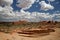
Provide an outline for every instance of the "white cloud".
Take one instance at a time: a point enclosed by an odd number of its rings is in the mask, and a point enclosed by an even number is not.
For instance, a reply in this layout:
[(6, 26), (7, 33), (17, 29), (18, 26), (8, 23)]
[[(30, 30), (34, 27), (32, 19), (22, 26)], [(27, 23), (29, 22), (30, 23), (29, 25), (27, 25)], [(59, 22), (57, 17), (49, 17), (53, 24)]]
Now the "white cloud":
[(32, 5), (36, 0), (17, 0), (19, 1), (16, 3), (20, 3), (16, 5), (19, 7), (25, 10), (30, 8)]
[[(24, 19), (29, 21), (32, 22), (37, 22), (45, 20), (47, 21), (48, 20), (54, 20), (55, 17), (58, 17), (60, 20), (60, 12), (58, 15), (57, 13), (55, 14), (45, 13), (35, 12), (29, 13), (31, 12), (21, 12), (21, 14), (24, 13), (24, 15), (20, 17), (22, 17), (22, 21)], [(56, 20), (58, 20), (57, 18)]]
[(4, 8), (0, 7), (0, 11), (2, 11), (2, 9)]
[(0, 5), (8, 5), (8, 6), (12, 4), (13, 2), (13, 0), (0, 0)]
[(20, 20), (26, 20), (30, 22), (38, 22), (44, 20), (53, 20), (55, 16), (58, 16), (58, 14), (54, 14), (50, 15), (49, 13), (45, 13), (35, 12), (29, 13), (31, 12), (26, 12), (22, 10), (21, 10), (20, 14), (20, 18), (19, 16)]
[(54, 8), (51, 4), (47, 4), (45, 1), (41, 1), (40, 3), (41, 7), (42, 8), (40, 9), (45, 11), (54, 9)]
[[(8, 5), (5, 4), (4, 5), (6, 5), (5, 7), (3, 7), (0, 5), (0, 22), (4, 21), (3, 22), (14, 22), (14, 21), (19, 21), (19, 20), (26, 20), (30, 22), (38, 22), (43, 20), (52, 20), (53, 19), (54, 20), (55, 17), (59, 18), (59, 19), (55, 19), (55, 20), (60, 20), (60, 14), (52, 14), (51, 16), (49, 13), (40, 13), (40, 12), (33, 12), (31, 13), (27, 11), (27, 12), (23, 10), (27, 8), (28, 9), (28, 7), (30, 7), (30, 5), (32, 5), (35, 1), (31, 0), (30, 1), (29, 0), (27, 2), (25, 0), (20, 0), (18, 5), (20, 5), (19, 7), (22, 7), (22, 9), (20, 10), (20, 12), (17, 11), (13, 11), (13, 8), (10, 6), (13, 3), (9, 1), (10, 2), (10, 4), (7, 1), (3, 1), (5, 3), (5, 2), (8, 3)], [(46, 4), (44, 1), (41, 1), (41, 4), (44, 10), (48, 10), (51, 9), (51, 8), (54, 9), (52, 8), (53, 6), (50, 5), (50, 4)], [(20, 1), (21, 1), (21, 4), (20, 4)], [(2, 0), (0, 0), (1, 2)], [(44, 6), (44, 4), (46, 5)], [(22, 3), (25, 2), (25, 3)], [(3, 3), (0, 3), (3, 4)], [(27, 3), (27, 2), (29, 2)], [(22, 4), (22, 6), (21, 5)], [(23, 5), (23, 4), (25, 4)], [(26, 5), (26, 4), (28, 4)], [(12, 1), (12, 0), (11, 1)], [(26, 3), (26, 4), (25, 3)], [(42, 4), (43, 4), (43, 5)], [(9, 5), (9, 6), (8, 6)]]
[(36, 0), (36, 2), (39, 2), (39, 0)]
[(56, 0), (48, 0), (46, 1), (54, 2)]
[[(0, 11), (0, 21), (3, 22), (1, 21), (8, 22), (17, 21), (22, 20), (26, 20), (30, 22), (37, 22), (45, 20), (53, 20), (55, 16), (59, 17), (60, 19), (59, 15), (60, 17), (60, 14), (54, 14), (50, 15), (49, 13), (45, 13), (35, 12), (29, 13), (31, 12), (26, 12), (23, 10), (22, 9), (19, 13), (18, 11), (14, 12), (12, 10), (10, 7), (5, 7), (1, 10), (3, 11)], [(7, 8), (7, 9), (6, 10), (6, 8)], [(56, 20), (57, 20), (57, 19), (56, 18)]]

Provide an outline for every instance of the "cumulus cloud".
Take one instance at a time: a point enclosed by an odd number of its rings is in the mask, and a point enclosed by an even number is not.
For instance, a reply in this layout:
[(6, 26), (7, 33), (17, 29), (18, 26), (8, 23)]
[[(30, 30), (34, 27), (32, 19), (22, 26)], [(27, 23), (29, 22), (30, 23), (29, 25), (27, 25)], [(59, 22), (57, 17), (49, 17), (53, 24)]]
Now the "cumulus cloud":
[[(30, 5), (31, 5), (36, 1), (32, 0), (29, 1), (29, 0), (20, 0), (20, 1), (18, 1), (19, 2), (19, 4), (16, 5), (21, 5), (19, 7), (21, 7), (22, 9), (20, 10), (20, 12), (17, 11), (13, 11), (13, 8), (10, 6), (12, 4), (12, 0), (11, 1), (9, 1), (10, 3), (7, 2), (8, 0), (3, 0), (4, 1), (0, 0), (0, 4), (3, 4), (3, 2), (8, 4), (4, 4), (4, 5), (6, 5), (5, 7), (3, 7), (0, 5), (0, 22), (15, 22), (15, 21), (19, 21), (19, 20), (26, 20), (30, 22), (38, 22), (43, 20), (52, 20), (53, 19), (53, 20), (60, 20), (60, 14), (53, 14), (52, 15), (48, 13), (32, 12), (32, 13), (28, 12), (28, 11), (24, 11), (24, 9), (30, 7)], [(51, 9), (51, 8), (49, 8), (51, 5), (44, 3), (44, 0), (42, 4), (45, 4), (45, 6), (44, 5), (41, 5), (44, 6), (43, 8), (48, 10), (48, 9)], [(59, 18), (59, 19), (54, 19), (56, 17)], [(47, 5), (49, 5), (48, 8)], [(20, 1), (22, 1), (20, 2)], [(27, 3), (27, 2), (29, 2)], [(2, 2), (1, 1), (2, 1)], [(20, 3), (21, 3), (21, 4)], [(45, 6), (46, 6), (46, 7)], [(46, 8), (47, 7), (47, 8)]]
[(25, 10), (30, 8), (32, 5), (36, 0), (18, 0), (17, 4), (18, 2), (17, 6)]
[(39, 0), (36, 0), (36, 2), (39, 2)]
[(0, 7), (0, 11), (2, 11), (2, 9), (4, 8)]
[[(26, 12), (22, 10), (20, 12), (20, 16), (19, 14), (20, 18), (19, 16), (20, 20), (26, 20), (30, 22), (37, 22), (45, 20), (47, 21), (48, 20), (54, 20), (55, 16), (59, 17), (57, 16), (60, 15), (60, 14), (52, 14), (52, 15), (48, 13), (44, 13), (36, 12), (29, 13), (31, 12)], [(18, 13), (17, 12), (17, 14), (18, 14)]]
[(0, 19), (1, 23), (3, 21), (10, 21), (11, 18), (12, 20), (15, 16), (16, 15), (12, 12), (11, 7), (2, 7), (2, 10), (0, 12)]
[[(11, 7), (4, 7), (0, 12), (0, 21), (3, 22), (1, 21), (6, 22), (12, 22), (21, 20), (25, 20), (31, 22), (37, 22), (45, 20), (50, 20), (54, 19), (55, 16), (57, 16), (57, 17), (60, 16), (60, 14), (54, 14), (50, 15), (49, 13), (46, 13), (34, 12), (31, 13), (27, 11), (26, 13), (24, 10), (20, 10), (22, 11), (18, 12), (19, 11), (13, 12)], [(59, 17), (59, 18), (60, 18), (60, 17)]]
[(13, 0), (0, 0), (0, 5), (4, 5), (8, 6), (12, 4), (13, 2)]
[(41, 7), (42, 8), (40, 9), (45, 11), (54, 9), (54, 8), (51, 4), (47, 4), (45, 1), (41, 1), (40, 3)]
[(52, 2), (56, 1), (54, 0), (48, 0), (46, 1)]

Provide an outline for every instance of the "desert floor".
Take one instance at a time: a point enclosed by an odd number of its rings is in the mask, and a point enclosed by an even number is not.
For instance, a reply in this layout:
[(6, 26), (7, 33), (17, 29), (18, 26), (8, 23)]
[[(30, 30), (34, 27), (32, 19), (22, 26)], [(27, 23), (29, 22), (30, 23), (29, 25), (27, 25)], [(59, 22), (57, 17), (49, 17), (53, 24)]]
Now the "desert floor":
[(23, 34), (12, 33), (14, 34), (0, 32), (0, 40), (60, 40), (60, 28), (56, 28), (55, 30), (57, 31), (53, 32), (48, 35), (42, 36), (40, 36), (36, 37), (38, 36), (34, 37), (26, 37), (21, 35)]

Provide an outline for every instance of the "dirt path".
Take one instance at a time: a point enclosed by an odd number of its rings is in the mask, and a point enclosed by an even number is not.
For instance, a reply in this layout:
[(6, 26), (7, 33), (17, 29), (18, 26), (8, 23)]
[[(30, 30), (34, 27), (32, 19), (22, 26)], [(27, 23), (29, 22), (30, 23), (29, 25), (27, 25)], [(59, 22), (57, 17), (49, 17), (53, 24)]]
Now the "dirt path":
[(20, 35), (16, 33), (10, 34), (8, 34), (0, 32), (0, 40), (60, 40), (60, 28), (56, 28), (56, 31), (51, 33), (50, 34), (50, 35), (43, 36), (35, 37), (36, 38), (32, 37), (28, 37), (20, 36)]

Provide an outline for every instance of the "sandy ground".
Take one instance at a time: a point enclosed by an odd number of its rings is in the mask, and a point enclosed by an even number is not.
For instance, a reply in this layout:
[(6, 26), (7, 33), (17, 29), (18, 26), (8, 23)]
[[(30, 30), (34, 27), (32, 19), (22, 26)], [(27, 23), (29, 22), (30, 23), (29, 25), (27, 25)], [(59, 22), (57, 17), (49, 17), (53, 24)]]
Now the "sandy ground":
[(36, 37), (29, 37), (19, 36), (21, 35), (23, 34), (12, 33), (14, 34), (9, 34), (0, 32), (0, 40), (60, 40), (60, 28), (56, 28), (56, 31), (51, 33), (48, 35)]

